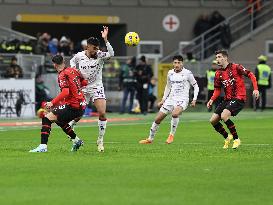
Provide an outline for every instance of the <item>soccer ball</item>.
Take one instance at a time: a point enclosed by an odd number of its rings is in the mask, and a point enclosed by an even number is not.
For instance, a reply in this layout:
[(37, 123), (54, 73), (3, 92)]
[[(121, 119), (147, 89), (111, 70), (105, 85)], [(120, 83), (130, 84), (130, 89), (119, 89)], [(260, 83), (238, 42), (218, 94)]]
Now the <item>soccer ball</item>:
[(140, 39), (137, 33), (135, 32), (130, 32), (126, 34), (125, 37), (125, 44), (128, 46), (137, 46), (139, 43)]

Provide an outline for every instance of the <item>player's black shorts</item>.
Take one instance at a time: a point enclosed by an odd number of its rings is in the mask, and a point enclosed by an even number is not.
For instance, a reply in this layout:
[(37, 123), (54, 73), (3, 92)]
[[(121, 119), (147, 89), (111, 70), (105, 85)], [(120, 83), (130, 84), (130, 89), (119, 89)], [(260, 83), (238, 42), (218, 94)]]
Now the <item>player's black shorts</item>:
[(220, 116), (224, 109), (226, 109), (230, 111), (232, 116), (236, 116), (243, 108), (245, 103), (243, 100), (234, 99), (232, 100), (226, 100), (222, 101), (215, 110), (214, 113), (218, 114)]
[(68, 105), (60, 105), (58, 106), (53, 108), (52, 113), (57, 116), (57, 121), (60, 122), (67, 123), (74, 119), (81, 117), (83, 116), (84, 110), (80, 109), (76, 109), (71, 107)]

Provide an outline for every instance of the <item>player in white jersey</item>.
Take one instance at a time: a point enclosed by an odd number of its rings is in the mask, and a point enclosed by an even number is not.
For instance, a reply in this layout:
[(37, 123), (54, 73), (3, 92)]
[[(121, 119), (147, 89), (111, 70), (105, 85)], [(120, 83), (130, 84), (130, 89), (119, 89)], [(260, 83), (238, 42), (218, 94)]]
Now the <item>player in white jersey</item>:
[[(105, 60), (110, 59), (110, 57), (114, 56), (114, 51), (111, 45), (108, 41), (107, 36), (108, 38), (108, 27), (104, 26), (101, 32), (102, 37), (104, 40), (107, 48), (107, 52), (102, 52), (104, 51), (99, 50), (99, 41), (97, 38), (91, 37), (87, 40), (87, 48), (83, 51), (76, 54), (70, 61), (70, 66), (75, 68), (78, 64), (78, 69), (79, 69), (84, 79), (88, 80), (88, 84), (83, 90), (87, 101), (91, 100), (95, 106), (99, 114), (99, 118), (98, 122), (99, 132), (97, 143), (99, 152), (104, 152), (103, 140), (106, 128), (107, 121), (106, 116), (106, 101), (102, 79), (102, 71)], [(77, 122), (73, 121), (69, 123), (73, 126)]]
[(171, 130), (169, 135), (166, 141), (167, 145), (173, 142), (175, 133), (179, 122), (179, 117), (186, 109), (188, 105), (189, 101), (189, 94), (190, 86), (193, 86), (194, 90), (194, 96), (192, 101), (191, 106), (195, 107), (199, 89), (198, 85), (191, 71), (184, 68), (183, 65), (183, 57), (180, 55), (173, 57), (173, 64), (174, 68), (168, 72), (167, 79), (167, 83), (165, 87), (164, 95), (162, 99), (158, 104), (158, 107), (160, 107), (160, 110), (157, 115), (151, 127), (149, 137), (146, 139), (139, 141), (140, 144), (151, 144), (153, 141), (157, 130), (162, 120), (166, 117), (168, 113), (172, 114), (171, 126)]

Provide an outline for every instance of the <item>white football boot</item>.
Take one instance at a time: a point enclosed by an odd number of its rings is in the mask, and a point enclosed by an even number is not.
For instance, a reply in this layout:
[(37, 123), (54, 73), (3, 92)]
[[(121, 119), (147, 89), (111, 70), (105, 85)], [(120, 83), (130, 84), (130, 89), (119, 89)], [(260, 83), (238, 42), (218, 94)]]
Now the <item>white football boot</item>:
[(40, 152), (47, 152), (47, 145), (45, 144), (41, 144), (36, 148), (29, 151), (29, 152), (33, 153)]

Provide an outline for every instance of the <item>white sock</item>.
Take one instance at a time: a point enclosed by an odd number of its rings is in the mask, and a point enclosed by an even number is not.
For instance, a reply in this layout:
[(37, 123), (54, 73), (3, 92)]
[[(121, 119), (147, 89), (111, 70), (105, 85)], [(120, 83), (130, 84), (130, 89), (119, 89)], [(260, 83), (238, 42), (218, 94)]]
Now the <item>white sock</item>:
[(101, 142), (103, 142), (103, 140), (105, 133), (106, 128), (107, 120), (101, 121), (102, 120), (98, 120), (99, 133), (98, 140)]
[(150, 131), (149, 139), (152, 140), (154, 140), (155, 135), (159, 127), (159, 124), (158, 124), (154, 122), (153, 121)]
[(71, 139), (73, 143), (76, 143), (81, 139), (76, 136), (75, 139)]
[(172, 118), (171, 123), (171, 129), (170, 134), (174, 136), (179, 122), (179, 117), (175, 118)]

